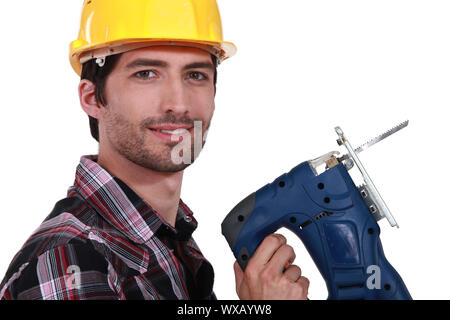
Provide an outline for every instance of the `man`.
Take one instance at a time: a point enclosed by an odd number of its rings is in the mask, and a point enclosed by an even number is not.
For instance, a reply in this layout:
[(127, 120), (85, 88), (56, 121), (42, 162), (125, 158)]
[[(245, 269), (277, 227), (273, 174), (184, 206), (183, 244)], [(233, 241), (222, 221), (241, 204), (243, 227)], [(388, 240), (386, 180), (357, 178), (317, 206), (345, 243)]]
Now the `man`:
[[(58, 201), (51, 213), (27, 241), (12, 262), (0, 287), (0, 299), (216, 299), (213, 289), (214, 274), (212, 266), (203, 256), (192, 236), (197, 224), (192, 212), (180, 198), (183, 170), (196, 159), (203, 143), (213, 117), (217, 64), (235, 54), (235, 45), (223, 41), (219, 12), (215, 0), (91, 0), (84, 3), (79, 38), (70, 45), (70, 63), (81, 79), (78, 89), (81, 107), (89, 117), (92, 136), (100, 143), (98, 155), (82, 156), (76, 172), (74, 185), (68, 189), (67, 198)], [(237, 294), (242, 299), (306, 299), (309, 284), (298, 266), (292, 265), (295, 254), (282, 235), (271, 235), (263, 241), (244, 272), (235, 264)]]

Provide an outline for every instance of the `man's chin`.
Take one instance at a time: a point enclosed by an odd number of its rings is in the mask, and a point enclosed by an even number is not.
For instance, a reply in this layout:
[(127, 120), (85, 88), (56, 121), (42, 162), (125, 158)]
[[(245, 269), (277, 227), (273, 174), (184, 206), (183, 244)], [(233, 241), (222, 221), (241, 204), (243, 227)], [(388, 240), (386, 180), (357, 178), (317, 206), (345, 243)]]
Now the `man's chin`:
[(175, 162), (171, 159), (167, 159), (159, 159), (159, 161), (155, 161), (155, 158), (150, 161), (140, 161), (140, 163), (135, 163), (141, 166), (146, 168), (157, 172), (161, 172), (174, 173), (182, 171), (191, 165), (194, 161), (179, 161)]
[(182, 171), (192, 164), (185, 164), (184, 163), (177, 165), (173, 164), (161, 165), (148, 168), (158, 172), (174, 173)]

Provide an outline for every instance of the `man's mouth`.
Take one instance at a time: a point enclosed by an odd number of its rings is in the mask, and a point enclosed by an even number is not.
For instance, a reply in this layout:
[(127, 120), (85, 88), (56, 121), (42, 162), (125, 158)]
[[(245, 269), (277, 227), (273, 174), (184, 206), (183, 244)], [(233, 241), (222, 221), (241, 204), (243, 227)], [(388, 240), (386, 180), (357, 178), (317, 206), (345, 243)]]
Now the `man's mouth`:
[(190, 135), (193, 128), (192, 126), (182, 125), (163, 125), (159, 126), (151, 127), (149, 129), (151, 130), (154, 135), (164, 140), (174, 142), (178, 142), (183, 140), (185, 136)]
[(162, 129), (158, 130), (158, 129), (154, 131), (157, 131), (168, 134), (175, 135), (181, 135), (187, 132), (187, 130), (185, 129), (168, 130), (166, 130)]

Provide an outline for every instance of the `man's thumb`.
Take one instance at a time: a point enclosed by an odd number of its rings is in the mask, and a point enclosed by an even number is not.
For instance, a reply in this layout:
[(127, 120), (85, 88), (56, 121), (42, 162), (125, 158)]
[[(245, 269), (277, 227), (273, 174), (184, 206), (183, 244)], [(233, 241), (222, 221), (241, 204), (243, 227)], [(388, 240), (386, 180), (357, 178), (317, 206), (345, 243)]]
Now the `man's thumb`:
[(236, 283), (236, 290), (237, 292), (240, 287), (244, 277), (244, 273), (239, 265), (237, 261), (234, 264), (235, 279)]

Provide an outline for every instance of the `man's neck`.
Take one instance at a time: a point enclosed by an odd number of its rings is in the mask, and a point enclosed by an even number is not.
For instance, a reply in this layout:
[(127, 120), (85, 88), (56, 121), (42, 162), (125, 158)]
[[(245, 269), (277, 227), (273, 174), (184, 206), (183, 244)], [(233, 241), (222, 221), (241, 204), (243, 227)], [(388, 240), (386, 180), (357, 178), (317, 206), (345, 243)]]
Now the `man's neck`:
[(183, 171), (173, 173), (163, 172), (159, 172), (140, 166), (117, 154), (112, 155), (100, 150), (98, 158), (98, 164), (112, 175), (117, 177), (129, 186), (139, 196), (157, 212), (163, 219), (174, 228), (180, 199), (181, 188), (183, 175)]

